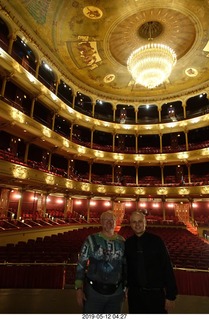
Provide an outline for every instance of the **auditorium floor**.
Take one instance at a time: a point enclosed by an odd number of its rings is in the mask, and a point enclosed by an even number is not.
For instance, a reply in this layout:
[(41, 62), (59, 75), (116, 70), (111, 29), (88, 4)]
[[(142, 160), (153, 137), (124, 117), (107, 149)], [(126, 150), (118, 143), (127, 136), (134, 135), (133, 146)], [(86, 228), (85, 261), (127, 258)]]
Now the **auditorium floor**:
[[(57, 289), (0, 289), (0, 314), (80, 314), (81, 311), (77, 305), (75, 298), (75, 293), (73, 289), (63, 289), (65, 290)], [(177, 299), (174, 314), (209, 314), (209, 297), (191, 296), (183, 296), (179, 295)], [(125, 301), (123, 313), (127, 313), (127, 304)]]

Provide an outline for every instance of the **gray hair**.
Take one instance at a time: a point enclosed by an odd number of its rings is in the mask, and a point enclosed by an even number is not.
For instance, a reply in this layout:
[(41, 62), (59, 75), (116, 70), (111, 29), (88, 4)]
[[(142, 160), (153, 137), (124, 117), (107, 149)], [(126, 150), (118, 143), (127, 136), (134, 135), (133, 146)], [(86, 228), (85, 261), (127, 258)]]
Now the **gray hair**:
[(116, 217), (113, 211), (111, 210), (107, 210), (109, 211), (102, 212), (102, 214), (100, 216), (100, 221), (102, 221), (106, 215), (110, 215), (110, 213), (115, 221), (116, 219)]

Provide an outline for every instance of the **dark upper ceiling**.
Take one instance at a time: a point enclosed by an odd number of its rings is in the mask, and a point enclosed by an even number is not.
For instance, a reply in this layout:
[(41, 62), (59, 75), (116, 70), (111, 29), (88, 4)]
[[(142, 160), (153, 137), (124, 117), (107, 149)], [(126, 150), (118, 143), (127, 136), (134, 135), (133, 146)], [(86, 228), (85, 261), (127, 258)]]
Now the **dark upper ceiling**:
[[(34, 0), (0, 0), (2, 7), (9, 11), (11, 15), (16, 11), (14, 20), (39, 47), (48, 57), (50, 61), (55, 61), (60, 67), (60, 72), (66, 74), (74, 86), (85, 94), (108, 101), (118, 101), (129, 104), (134, 103), (144, 103), (152, 101), (178, 100), (178, 97), (193, 95), (207, 89), (209, 84), (209, 44), (206, 52), (204, 49), (209, 39), (209, 0), (157, 0), (153, 1), (147, 0), (88, 0), (73, 1), (65, 0), (45, 0), (40, 1)], [(176, 51), (178, 60), (169, 79), (159, 87), (150, 90), (134, 83), (131, 76), (127, 70), (126, 61), (133, 50), (144, 44), (148, 43), (146, 31), (139, 28), (149, 21), (156, 21), (162, 30), (156, 30), (156, 38), (154, 34), (154, 41), (166, 44)]]

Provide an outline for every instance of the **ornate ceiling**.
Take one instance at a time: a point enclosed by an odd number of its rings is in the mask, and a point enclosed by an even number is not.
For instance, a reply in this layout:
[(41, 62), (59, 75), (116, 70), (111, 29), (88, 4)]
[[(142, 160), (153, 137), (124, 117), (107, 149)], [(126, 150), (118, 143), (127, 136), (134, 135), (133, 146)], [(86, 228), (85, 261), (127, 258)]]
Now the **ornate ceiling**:
[[(80, 89), (85, 94), (108, 101), (119, 101), (123, 103), (145, 103), (155, 101), (177, 100), (190, 95), (194, 95), (209, 88), (209, 47), (205, 50), (209, 37), (209, 0), (203, 0), (108, 0), (82, 0), (78, 1), (60, 0), (0, 0), (1, 6), (11, 13), (15, 12), (15, 21), (35, 43), (37, 43), (42, 52), (47, 55), (50, 61), (55, 61), (60, 68), (60, 72), (65, 74), (75, 87)], [(153, 41), (166, 44), (175, 50), (178, 59), (171, 75), (167, 81), (155, 89), (148, 89), (135, 84), (127, 69), (126, 62), (132, 51), (142, 45), (148, 43), (147, 32), (143, 25), (150, 21), (156, 22), (156, 28), (153, 32)]]

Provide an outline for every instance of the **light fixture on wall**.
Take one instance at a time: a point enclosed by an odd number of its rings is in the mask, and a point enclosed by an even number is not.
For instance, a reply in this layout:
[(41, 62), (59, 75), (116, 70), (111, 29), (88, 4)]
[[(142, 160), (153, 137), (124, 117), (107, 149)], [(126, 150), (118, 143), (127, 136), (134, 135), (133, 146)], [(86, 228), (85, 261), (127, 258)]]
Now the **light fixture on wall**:
[[(164, 44), (152, 42), (140, 47), (132, 52), (127, 61), (127, 66), (128, 70), (131, 74), (136, 83), (140, 84), (145, 87), (151, 89), (156, 87), (163, 83), (170, 75), (175, 64), (177, 60), (176, 54), (173, 49), (168, 46)], [(161, 23), (154, 21), (150, 21), (142, 25), (144, 33), (147, 37), (149, 41), (153, 41), (153, 34), (159, 33), (159, 25), (161, 28)]]

